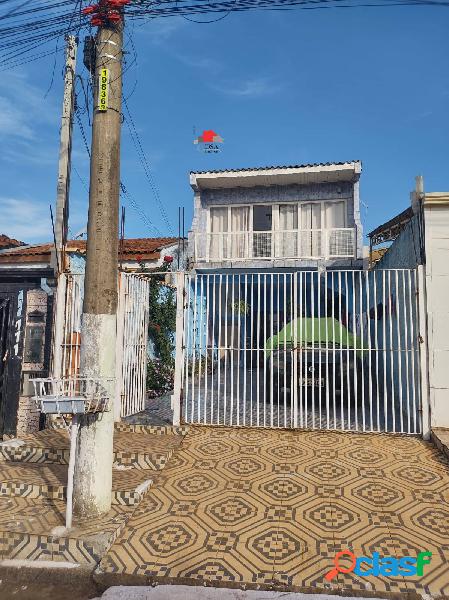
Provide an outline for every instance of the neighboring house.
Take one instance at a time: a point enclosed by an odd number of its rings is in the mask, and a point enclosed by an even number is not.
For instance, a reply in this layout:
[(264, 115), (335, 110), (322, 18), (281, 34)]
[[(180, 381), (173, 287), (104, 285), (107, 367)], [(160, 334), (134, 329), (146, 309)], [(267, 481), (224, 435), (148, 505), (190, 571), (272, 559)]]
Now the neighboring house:
[[(53, 243), (27, 245), (2, 235), (0, 241), (3, 247), (0, 251), (0, 435), (14, 435), (18, 431), (24, 433), (37, 428), (39, 416), (32, 400), (33, 389), (31, 381), (34, 376), (49, 376), (54, 342), (53, 322), (56, 292), (58, 288), (58, 280), (76, 279), (77, 283), (72, 281), (67, 289), (75, 290), (77, 294), (75, 305), (73, 294), (68, 292), (63, 295), (63, 310), (66, 319), (80, 319), (82, 302), (82, 282), (86, 258), (86, 240), (71, 240), (67, 242), (64, 261), (59, 258), (59, 265), (64, 262), (64, 271), (69, 277), (59, 277), (55, 270), (56, 262)], [(178, 238), (161, 238), (125, 239), (120, 245), (119, 258), (120, 270), (133, 273), (144, 269), (149, 272), (160, 270), (166, 258), (174, 271), (178, 268)], [(78, 325), (62, 343), (73, 347), (79, 353), (80, 329)], [(180, 268), (184, 267), (181, 241)]]
[[(162, 266), (165, 256), (172, 256), (176, 264), (178, 253), (178, 238), (135, 238), (125, 239), (119, 248), (119, 263), (122, 270), (131, 271), (138, 270), (143, 266), (147, 269), (156, 269)], [(32, 270), (37, 274), (53, 270), (54, 258), (54, 245), (50, 243), (31, 245), (22, 245), (0, 251), (0, 274), (13, 271), (19, 272), (23, 269)], [(68, 240), (66, 247), (66, 270), (70, 272), (79, 272), (84, 270), (86, 251), (86, 240)]]
[(189, 239), (189, 254), (192, 266), (199, 269), (254, 268), (259, 269), (337, 267), (362, 268), (363, 251), (359, 204), (359, 179), (361, 171), (361, 161), (348, 162), (216, 171), (190, 172), (190, 182), (194, 192), (194, 214)]
[(6, 235), (4, 234), (0, 234), (0, 250), (2, 250), (16, 247), (25, 245), (25, 243), (21, 241), (14, 239), (10, 238)]
[(411, 193), (411, 205), (405, 210), (368, 234), (371, 248), (381, 244), (392, 242), (375, 267), (381, 269), (414, 269), (419, 266), (424, 270), (421, 280), (418, 271), (415, 292), (419, 298), (423, 316), (427, 322), (427, 336), (425, 336), (425, 326), (420, 330), (418, 342), (421, 348), (422, 361), (421, 366), (423, 392), (423, 412), (430, 404), (430, 424), (432, 428), (449, 428), (449, 306), (447, 300), (449, 292), (449, 192), (424, 192), (422, 177), (416, 177), (416, 190)]

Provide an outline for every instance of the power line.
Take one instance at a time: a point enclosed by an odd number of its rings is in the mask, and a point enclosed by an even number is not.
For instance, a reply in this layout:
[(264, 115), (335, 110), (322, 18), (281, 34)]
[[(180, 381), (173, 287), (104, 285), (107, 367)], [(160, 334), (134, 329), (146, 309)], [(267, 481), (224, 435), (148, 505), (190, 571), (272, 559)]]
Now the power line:
[(121, 180), (120, 185), (121, 193), (129, 202), (132, 208), (133, 208), (150, 230), (154, 230), (159, 236), (163, 236), (161, 232), (151, 221), (138, 203), (129, 193), (123, 182)]
[(163, 204), (161, 200), (144, 150), (127, 102), (125, 97), (123, 101), (128, 117), (125, 121), (129, 130), (131, 137), (148, 182), (151, 188), (161, 215), (168, 230), (174, 235), (174, 230), (169, 220)]
[[(64, 34), (91, 28), (88, 16), (81, 14), (81, 0), (37, 0), (25, 3), (20, 0), (8, 0), (16, 5), (0, 16), (0, 37), (2, 44), (0, 51), (0, 65), (17, 66), (17, 58), (23, 52), (28, 53), (36, 45), (44, 45)], [(127, 20), (145, 20), (174, 16), (182, 16), (198, 22), (208, 22), (191, 18), (200, 15), (221, 14), (220, 19), (232, 12), (252, 10), (311, 10), (337, 8), (346, 8), (410, 6), (449, 7), (449, 0), (214, 0), (141, 0), (127, 5), (125, 12)], [(34, 61), (45, 55), (34, 55)]]
[[(130, 205), (150, 231), (150, 234), (153, 230), (157, 235), (162, 236), (161, 232), (155, 224), (150, 219), (138, 202), (128, 191), (122, 180), (120, 186), (122, 196), (128, 201)], [(83, 141), (85, 149), (90, 159), (91, 154), (80, 113), (80, 106), (76, 99), (76, 105), (75, 114), (77, 122)], [(87, 185), (81, 177), (75, 167), (73, 167), (78, 177), (88, 192), (90, 191)], [(87, 99), (85, 96), (85, 100), (87, 103)]]

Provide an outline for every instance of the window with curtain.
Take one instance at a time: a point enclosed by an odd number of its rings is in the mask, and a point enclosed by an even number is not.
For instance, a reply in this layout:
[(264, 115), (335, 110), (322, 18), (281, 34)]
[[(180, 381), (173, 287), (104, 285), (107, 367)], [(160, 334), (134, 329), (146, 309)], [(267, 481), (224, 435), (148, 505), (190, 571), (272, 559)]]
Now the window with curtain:
[(228, 257), (228, 242), (227, 238), (228, 226), (228, 207), (210, 207), (210, 235), (208, 235), (209, 252), (208, 252), (210, 260), (221, 260)]
[(244, 258), (248, 257), (248, 246), (250, 206), (243, 206), (241, 207), (231, 207), (231, 225), (230, 229), (231, 233), (231, 258)]
[(308, 202), (300, 204), (300, 213), (301, 217), (300, 221), (301, 225), (300, 240), (300, 255), (306, 257), (321, 257), (322, 241), (322, 233), (321, 229), (322, 225), (321, 202)]
[(332, 202), (326, 202), (324, 205), (325, 225), (326, 229), (341, 228), (346, 228), (346, 203), (343, 201), (334, 201)]
[(280, 257), (288, 257), (295, 258), (298, 253), (298, 203), (292, 204), (284, 204), (279, 205), (279, 232), (277, 233), (276, 246), (276, 255)]

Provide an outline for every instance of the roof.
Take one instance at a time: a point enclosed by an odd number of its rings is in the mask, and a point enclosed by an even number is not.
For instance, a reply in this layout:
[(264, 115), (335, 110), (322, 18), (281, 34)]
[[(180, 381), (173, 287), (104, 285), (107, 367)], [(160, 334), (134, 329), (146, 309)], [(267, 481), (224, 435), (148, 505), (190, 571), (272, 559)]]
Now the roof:
[(296, 165), (272, 166), (204, 171), (190, 171), (190, 182), (193, 190), (204, 189), (282, 185), (296, 184), (301, 185), (317, 183), (328, 183), (332, 182), (355, 181), (361, 172), (361, 160), (343, 162), (327, 163), (319, 163)]
[(11, 238), (4, 234), (0, 234), (0, 250), (3, 249), (11, 248), (19, 246), (23, 246), (26, 244), (25, 243), (16, 239)]
[(379, 226), (369, 233), (368, 236), (370, 238), (373, 245), (394, 240), (414, 215), (412, 207), (409, 207), (402, 212), (383, 224)]
[[(123, 260), (137, 260), (138, 255), (145, 259), (156, 259), (160, 258), (161, 250), (178, 243), (178, 238), (170, 237), (164, 238), (132, 238), (124, 240), (124, 246), (122, 256)], [(51, 251), (53, 247), (53, 243), (43, 243), (45, 244), (29, 245), (0, 251), (0, 263), (23, 262), (49, 262)], [(66, 248), (68, 252), (77, 252), (82, 254), (86, 252), (87, 241), (83, 240), (68, 240)]]
[(256, 167), (245, 168), (231, 169), (217, 170), (203, 171), (191, 171), (190, 174), (222, 173), (242, 172), (243, 171), (258, 171), (286, 169), (303, 169), (319, 167), (340, 166), (355, 163), (361, 164), (361, 160), (355, 160), (351, 161), (336, 162), (314, 163), (309, 163), (297, 165), (270, 166)]

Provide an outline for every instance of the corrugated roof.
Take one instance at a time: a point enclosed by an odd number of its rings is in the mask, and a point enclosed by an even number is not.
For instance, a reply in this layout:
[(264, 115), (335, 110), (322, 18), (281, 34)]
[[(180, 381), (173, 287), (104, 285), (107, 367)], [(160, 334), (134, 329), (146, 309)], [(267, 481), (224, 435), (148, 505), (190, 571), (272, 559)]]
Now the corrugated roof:
[(25, 243), (16, 239), (11, 238), (8, 236), (4, 234), (0, 234), (0, 249), (4, 249), (16, 247), (25, 245)]
[(322, 166), (342, 166), (347, 164), (356, 163), (361, 163), (361, 160), (351, 160), (353, 161), (334, 162), (316, 163), (293, 165), (271, 166), (267, 166), (247, 168), (238, 168), (217, 170), (197, 171), (193, 171), (189, 172), (196, 175), (212, 173), (228, 173), (232, 172), (253, 171), (259, 171), (279, 169), (291, 169), (310, 168)]

